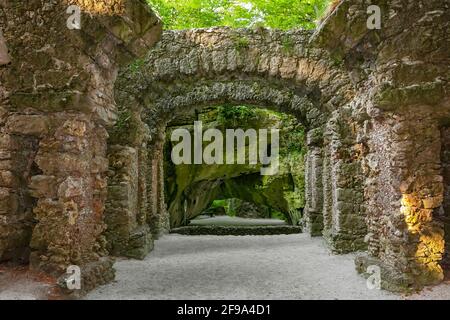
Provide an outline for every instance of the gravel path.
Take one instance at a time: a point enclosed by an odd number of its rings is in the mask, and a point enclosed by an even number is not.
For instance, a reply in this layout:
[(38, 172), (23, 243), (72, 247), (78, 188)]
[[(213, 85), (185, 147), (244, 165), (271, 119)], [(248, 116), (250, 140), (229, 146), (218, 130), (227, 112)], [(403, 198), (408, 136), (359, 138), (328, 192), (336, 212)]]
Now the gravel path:
[[(364, 279), (355, 273), (352, 255), (330, 255), (321, 238), (311, 238), (305, 234), (270, 236), (186, 236), (171, 234), (164, 237), (156, 242), (155, 250), (143, 261), (119, 259), (115, 266), (117, 270), (117, 280), (113, 283), (99, 288), (89, 294), (86, 299), (403, 299), (404, 297), (380, 290), (368, 290)], [(0, 270), (0, 299), (46, 299), (50, 286), (23, 272), (10, 272)], [(450, 299), (450, 283), (445, 283), (438, 286), (427, 288), (418, 295), (409, 296), (408, 299)]]
[(116, 263), (117, 277), (115, 283), (99, 288), (87, 296), (87, 299), (397, 299), (402, 297), (384, 291), (367, 289), (365, 280), (356, 274), (353, 262), (353, 255), (331, 256), (320, 238), (311, 238), (306, 234), (271, 236), (185, 236), (172, 234), (165, 236), (155, 243), (155, 249), (144, 261), (128, 260), (121, 260)]
[(5, 269), (0, 266), (0, 300), (32, 300), (47, 299), (51, 291), (51, 285), (31, 274), (23, 270), (19, 271), (11, 269)]

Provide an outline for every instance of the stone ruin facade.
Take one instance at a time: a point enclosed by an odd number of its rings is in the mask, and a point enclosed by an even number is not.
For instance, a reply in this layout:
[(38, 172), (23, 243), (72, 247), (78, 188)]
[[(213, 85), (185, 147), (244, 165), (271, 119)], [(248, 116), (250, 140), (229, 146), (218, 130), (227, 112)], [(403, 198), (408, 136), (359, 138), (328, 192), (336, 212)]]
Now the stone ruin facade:
[[(170, 229), (164, 196), (164, 145), (166, 125), (173, 119), (194, 107), (224, 104), (243, 104), (270, 108), (294, 115), (307, 129), (306, 206), (302, 224), (305, 232), (325, 238), (334, 253), (360, 252), (355, 262), (358, 271), (365, 274), (370, 265), (381, 267), (382, 287), (394, 291), (405, 291), (440, 282), (450, 251), (444, 239), (450, 238), (449, 209), (450, 66), (449, 3), (441, 0), (346, 0), (340, 1), (316, 31), (219, 28), (161, 32), (161, 22), (141, 0), (79, 1), (83, 13), (81, 30), (66, 29), (66, 7), (78, 1), (49, 1), (35, 0), (25, 4), (0, 1), (0, 157), (0, 261), (18, 260), (29, 261), (31, 268), (60, 277), (71, 264), (81, 266), (84, 291), (113, 279), (112, 256), (121, 255), (142, 258), (153, 248), (153, 239)], [(367, 29), (367, 6), (379, 4), (382, 14), (382, 29)]]
[[(113, 279), (112, 259), (108, 258), (103, 233), (105, 229), (104, 212), (108, 184), (107, 129), (115, 120), (114, 84), (119, 68), (148, 51), (158, 39), (162, 28), (159, 20), (146, 5), (144, 1), (50, 1), (46, 0), (12, 1), (0, 1), (0, 25), (3, 36), (1, 41), (0, 92), (1, 127), (0, 142), (1, 157), (0, 172), (0, 261), (29, 261), (31, 268), (58, 277), (65, 273), (69, 265), (81, 266), (83, 274), (83, 288), (87, 290)], [(66, 13), (68, 5), (78, 4), (82, 10), (80, 30), (71, 30), (66, 26), (70, 15)]]

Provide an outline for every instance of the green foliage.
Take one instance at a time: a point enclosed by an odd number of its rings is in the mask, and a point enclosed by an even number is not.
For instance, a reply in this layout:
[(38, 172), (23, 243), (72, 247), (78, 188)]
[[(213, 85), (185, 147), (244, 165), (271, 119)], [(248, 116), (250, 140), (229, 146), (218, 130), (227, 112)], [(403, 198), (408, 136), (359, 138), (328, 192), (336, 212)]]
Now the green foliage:
[(235, 47), (235, 49), (239, 51), (243, 49), (245, 49), (249, 47), (249, 40), (247, 38), (243, 37), (235, 37), (237, 38), (233, 39)]
[(227, 215), (231, 217), (237, 216), (236, 215), (235, 209), (230, 206), (230, 199), (223, 199), (221, 200), (214, 200), (210, 208), (214, 209), (217, 208), (223, 207), (224, 208)]
[(282, 213), (278, 211), (274, 210), (275, 211), (271, 211), (271, 218), (274, 219), (284, 220), (287, 221), (287, 216)]
[(295, 46), (295, 43), (288, 37), (286, 37), (282, 39), (282, 48), (285, 54), (292, 54)]
[(201, 28), (217, 26), (244, 27), (266, 27), (286, 30), (296, 28), (302, 28), (311, 29), (315, 27), (316, 23), (324, 13), (331, 0), (244, 0), (240, 1), (232, 0), (147, 0), (154, 9), (161, 17), (164, 23), (166, 29), (180, 29)]
[(293, 129), (287, 136), (286, 142), (285, 151), (288, 155), (291, 154), (299, 153), (304, 154), (306, 151), (306, 138), (305, 134), (304, 127), (300, 125), (296, 125)]
[(131, 63), (128, 68), (132, 74), (136, 74), (145, 64), (145, 61), (142, 59), (138, 59)]
[(218, 108), (218, 114), (217, 119), (218, 123), (225, 126), (229, 126), (236, 127), (236, 126), (248, 123), (250, 120), (254, 120), (259, 116), (255, 108), (244, 106), (222, 106)]
[(118, 118), (115, 125), (115, 128), (120, 131), (130, 129), (130, 120), (132, 116), (131, 112), (129, 110), (125, 110), (120, 112), (119, 113)]
[(217, 208), (221, 207), (226, 208), (227, 206), (227, 201), (225, 200), (214, 200), (211, 206), (211, 208)]

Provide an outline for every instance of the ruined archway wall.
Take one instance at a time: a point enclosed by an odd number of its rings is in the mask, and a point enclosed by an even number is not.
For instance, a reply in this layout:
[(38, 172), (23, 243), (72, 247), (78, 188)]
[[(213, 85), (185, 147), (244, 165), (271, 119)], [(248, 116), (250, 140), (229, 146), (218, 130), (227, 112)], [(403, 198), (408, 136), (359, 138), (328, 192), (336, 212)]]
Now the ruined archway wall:
[[(104, 256), (104, 245), (100, 235), (104, 228), (103, 210), (106, 193), (106, 174), (108, 167), (106, 156), (106, 126), (111, 124), (115, 117), (113, 89), (118, 67), (144, 52), (157, 40), (161, 30), (158, 20), (142, 1), (117, 0), (107, 3), (95, 1), (67, 1), (0, 2), (0, 17), (3, 36), (1, 47), (7, 47), (10, 65), (0, 65), (1, 157), (0, 259), (19, 257), (31, 249), (31, 267), (59, 276), (69, 264), (81, 266), (86, 288), (97, 283), (112, 277), (111, 261), (99, 257)], [(69, 4), (81, 5), (81, 30), (71, 30), (66, 26), (69, 15), (65, 12)]]
[[(149, 52), (145, 58), (123, 74), (118, 85), (117, 96), (123, 110), (130, 110), (147, 125), (151, 136), (149, 159), (154, 159), (150, 167), (147, 180), (147, 205), (139, 204), (150, 210), (146, 215), (155, 217), (164, 213), (165, 209), (160, 206), (163, 187), (163, 182), (155, 183), (161, 169), (156, 158), (161, 154), (159, 137), (164, 130), (166, 123), (177, 114), (189, 109), (211, 104), (230, 104), (243, 103), (268, 107), (295, 115), (310, 129), (318, 129), (312, 134), (322, 141), (323, 128), (331, 111), (337, 109), (352, 98), (352, 84), (347, 75), (326, 52), (309, 44), (311, 32), (298, 30), (290, 32), (261, 29), (252, 30), (248, 29), (211, 28), (182, 31), (166, 31), (157, 46)], [(312, 176), (310, 188), (314, 190), (311, 200), (315, 202), (315, 207), (310, 206), (317, 218), (311, 223), (320, 235), (322, 230), (321, 221), (323, 192), (321, 183), (316, 182), (322, 179), (321, 168), (311, 168), (316, 174)], [(318, 143), (315, 153), (310, 153), (310, 157), (322, 157), (323, 143)], [(307, 221), (313, 214), (306, 216)], [(151, 221), (159, 221), (157, 217)], [(321, 160), (313, 162), (319, 164)]]
[(318, 182), (322, 188), (321, 216), (323, 220), (323, 235), (332, 250), (337, 253), (345, 253), (364, 250), (368, 247), (364, 240), (367, 234), (366, 215), (364, 204), (364, 185), (365, 177), (362, 171), (362, 165), (365, 149), (361, 136), (357, 133), (360, 129), (351, 103), (333, 112), (324, 128), (323, 141), (323, 147), (321, 155), (321, 175)]
[[(137, 251), (135, 246), (134, 235), (146, 225), (150, 226), (149, 232), (155, 237), (169, 229), (169, 225), (166, 204), (164, 200), (164, 156), (163, 152), (166, 125), (172, 119), (184, 112), (210, 105), (233, 104), (250, 104), (261, 107), (265, 106), (297, 115), (304, 115), (311, 125), (319, 126), (326, 121), (326, 114), (318, 111), (306, 97), (296, 95), (290, 91), (260, 83), (236, 81), (234, 82), (198, 83), (196, 87), (189, 84), (184, 87), (179, 87), (175, 90), (171, 89), (169, 85), (163, 96), (149, 105), (143, 105), (143, 101), (148, 101), (145, 95), (140, 95), (141, 101), (130, 97), (126, 91), (118, 92), (119, 101), (123, 101), (128, 107), (122, 112), (127, 122), (117, 121), (122, 124), (114, 128), (111, 133), (109, 152), (111, 167), (113, 174), (110, 180), (111, 193), (108, 199), (106, 216), (109, 238), (113, 247), (120, 248), (112, 253), (141, 258), (144, 251), (153, 248), (150, 246), (141, 246), (142, 250)], [(142, 186), (146, 197), (135, 198), (127, 197), (125, 202), (116, 192), (117, 188), (122, 188), (127, 195), (131, 194), (132, 189), (137, 190), (137, 183), (132, 176), (136, 171), (134, 167), (138, 167), (137, 173), (140, 179), (145, 176), (145, 182)], [(124, 150), (138, 154), (146, 154), (146, 160), (139, 162), (135, 156), (133, 162), (116, 160), (124, 156)], [(110, 222), (110, 217), (121, 217), (120, 212), (127, 212), (131, 217), (130, 221)], [(144, 225), (136, 219), (138, 215), (146, 216)], [(136, 207), (145, 208), (140, 211), (135, 211)], [(119, 166), (115, 167), (116, 162)]]
[[(303, 92), (300, 89), (300, 95), (290, 90), (286, 90), (285, 88), (273, 81), (269, 84), (254, 80), (245, 81), (239, 80), (240, 81), (206, 82), (200, 82), (195, 85), (189, 84), (184, 87), (178, 86), (176, 90), (168, 89), (165, 94), (148, 106), (149, 110), (146, 122), (158, 132), (165, 132), (165, 124), (178, 114), (207, 106), (228, 104), (235, 105), (253, 105), (259, 107), (266, 107), (285, 112), (294, 115), (309, 128), (315, 128), (317, 139), (321, 139), (322, 130), (320, 129), (327, 120), (328, 115), (326, 111), (318, 110)], [(322, 191), (319, 185), (313, 184), (310, 188), (315, 190), (316, 197), (320, 199)], [(304, 219), (309, 221), (309, 214)], [(311, 181), (315, 181), (314, 177), (310, 177)], [(315, 220), (311, 224), (318, 224)], [(318, 213), (321, 214), (321, 207)], [(163, 210), (160, 214), (164, 214)]]
[(444, 228), (440, 217), (444, 196), (444, 191), (441, 152), (442, 148), (441, 135), (441, 121), (439, 108), (443, 110), (444, 106), (429, 106), (423, 105), (394, 113), (388, 112), (377, 115), (371, 123), (370, 138), (368, 142), (369, 152), (365, 160), (365, 172), (368, 176), (365, 190), (367, 214), (369, 254), (377, 259), (369, 259), (370, 264), (382, 266), (384, 286), (389, 289), (400, 290), (438, 282), (444, 278), (441, 262), (444, 251)]
[(442, 200), (442, 184), (440, 150), (440, 124), (448, 110), (449, 40), (444, 29), (449, 28), (448, 13), (448, 4), (443, 1), (382, 1), (375, 3), (381, 7), (383, 25), (381, 30), (367, 30), (367, 6), (360, 1), (342, 1), (317, 35), (317, 45), (328, 48), (350, 72), (359, 89), (352, 104), (353, 114), (351, 119), (355, 120), (357, 139), (363, 145), (364, 200), (369, 232), (367, 238), (370, 256), (363, 259), (357, 258), (358, 269), (365, 273), (370, 265), (381, 267), (382, 287), (393, 290), (405, 290), (440, 281), (442, 274), (440, 263), (443, 250), (443, 231), (438, 218)]
[(333, 109), (352, 97), (352, 87), (348, 76), (325, 51), (309, 45), (312, 32), (299, 30), (286, 32), (263, 29), (243, 29), (213, 28), (211, 29), (198, 29), (183, 31), (165, 31), (161, 40), (142, 62), (138, 71), (130, 71), (124, 75), (123, 89), (138, 96), (145, 94), (151, 100), (156, 100), (169, 89), (176, 90), (191, 85), (195, 86), (199, 81), (211, 83), (241, 81), (262, 81), (279, 84), (296, 92), (301, 92), (323, 108)]

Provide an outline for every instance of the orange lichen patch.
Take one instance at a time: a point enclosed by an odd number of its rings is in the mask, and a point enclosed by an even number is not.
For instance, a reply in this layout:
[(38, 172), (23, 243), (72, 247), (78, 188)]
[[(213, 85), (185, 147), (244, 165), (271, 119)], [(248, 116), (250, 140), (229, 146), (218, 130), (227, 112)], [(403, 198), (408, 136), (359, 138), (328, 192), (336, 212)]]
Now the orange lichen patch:
[(355, 144), (352, 148), (352, 158), (354, 161), (358, 161), (362, 159), (367, 154), (368, 150), (366, 145), (362, 143), (357, 143), (359, 144)]
[(66, 0), (68, 5), (75, 5), (79, 6), (82, 11), (92, 14), (101, 15), (107, 15), (111, 16), (114, 15), (120, 15), (124, 13), (125, 7), (124, 0)]
[(0, 265), (0, 272), (6, 272), (13, 277), (25, 277), (31, 280), (43, 283), (53, 285), (51, 284), (56, 284), (56, 279), (50, 276), (43, 273), (38, 272), (29, 270), (28, 266), (16, 266)]

